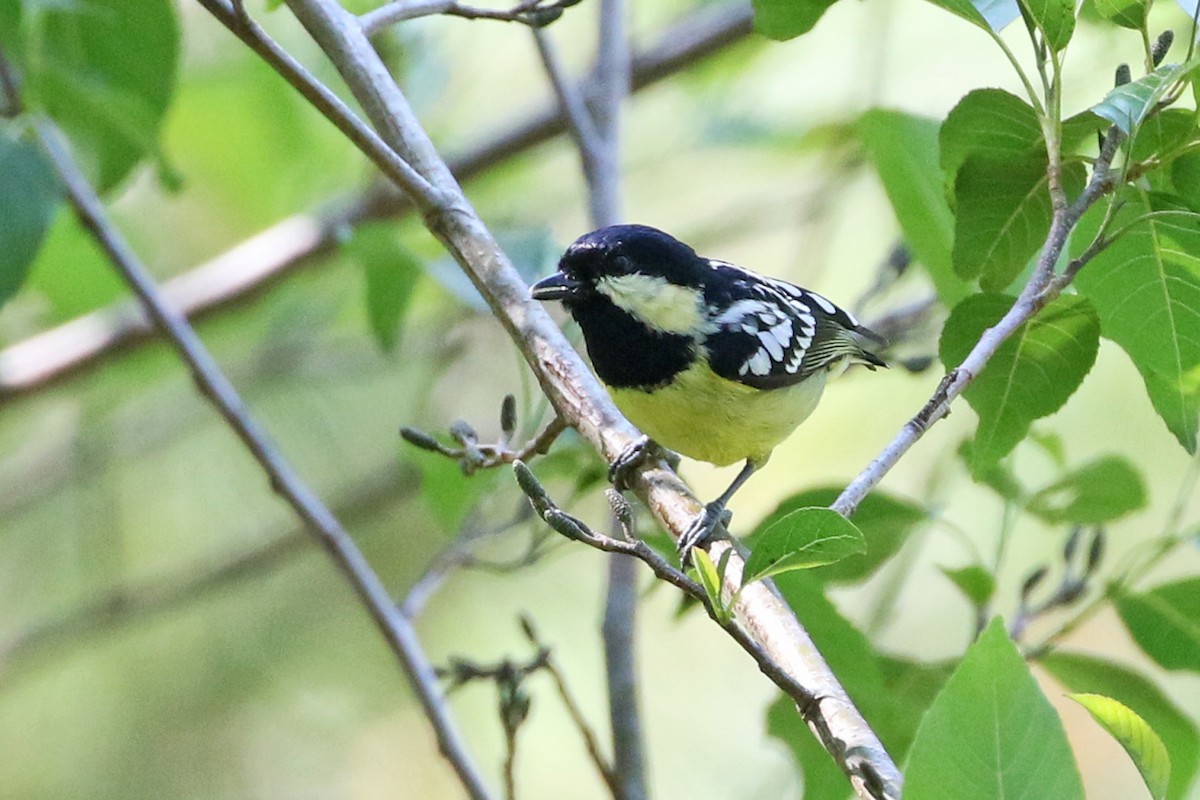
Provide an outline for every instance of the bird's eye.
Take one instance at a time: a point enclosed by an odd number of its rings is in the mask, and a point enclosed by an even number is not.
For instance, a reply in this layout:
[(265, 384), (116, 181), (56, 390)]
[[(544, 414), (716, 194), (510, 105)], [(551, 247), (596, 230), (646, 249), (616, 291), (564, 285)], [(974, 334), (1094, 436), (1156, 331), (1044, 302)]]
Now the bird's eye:
[(615, 255), (611, 263), (614, 274), (622, 275), (630, 273), (634, 271), (633, 261), (625, 255)]

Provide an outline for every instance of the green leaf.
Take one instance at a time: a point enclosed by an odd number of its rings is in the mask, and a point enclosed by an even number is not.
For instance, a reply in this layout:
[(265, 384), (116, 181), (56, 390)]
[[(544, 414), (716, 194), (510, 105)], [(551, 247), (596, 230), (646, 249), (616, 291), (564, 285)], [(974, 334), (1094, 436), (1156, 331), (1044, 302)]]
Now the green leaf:
[(1200, 763), (1200, 735), (1194, 723), (1167, 698), (1158, 687), (1141, 675), (1117, 664), (1086, 655), (1057, 651), (1041, 657), (1038, 663), (1071, 691), (1100, 693), (1118, 700), (1135, 711), (1149, 723), (1162, 739), (1171, 756), (1172, 768), (1167, 796), (1168, 800), (1184, 800)]
[[(1058, 411), (1078, 387), (1093, 365), (1098, 348), (1099, 323), (1088, 301), (1074, 296), (1063, 296), (1053, 301), (1003, 343), (987, 366), (963, 394), (979, 417), (979, 425), (971, 447), (971, 473), (982, 476), (1025, 437), (1032, 421)], [(944, 327), (940, 344), (940, 357), (948, 370), (961, 363), (986, 330), (998, 322), (1012, 306), (1012, 297), (983, 293), (969, 298), (954, 308)]]
[[(1026, 157), (1020, 160), (999, 160), (988, 157), (970, 156), (962, 165), (957, 174), (955, 193), (957, 211), (952, 259), (956, 274), (967, 280), (979, 277), (981, 285), (986, 291), (1001, 291), (1011, 284), (1042, 246), (1049, 230), (1053, 211), (1044, 156)], [(1083, 189), (1087, 174), (1082, 164), (1069, 163), (1063, 166), (1063, 184), (1068, 196), (1076, 196)]]
[(1171, 173), (1172, 183), (1178, 193), (1192, 210), (1200, 213), (1200, 152), (1189, 152), (1178, 157), (1171, 163)]
[[(1200, 361), (1200, 291), (1200, 220), (1173, 215), (1139, 222), (1081, 269), (1074, 283), (1081, 294), (1090, 300), (1099, 314), (1102, 334), (1122, 347), (1142, 375), (1152, 404), (1185, 450), (1195, 454), (1200, 413), (1200, 385), (1195, 376)], [(1116, 216), (1113, 230), (1152, 210), (1147, 194), (1134, 190), (1121, 195), (1125, 205)], [(1097, 207), (1083, 217), (1071, 243), (1076, 256), (1094, 236), (1105, 210)]]
[(1161, 666), (1167, 669), (1200, 672), (1200, 578), (1192, 578), (1160, 586), (1148, 592), (1139, 594), (1122, 594), (1117, 597), (1117, 609), (1126, 627), (1143, 651)]
[(0, 127), (0, 206), (0, 307), (23, 285), (31, 265), (38, 253), (60, 199), (59, 186), (53, 169), (36, 145), (11, 138), (5, 128)]
[(1073, 0), (1021, 0), (1022, 5), (1031, 20), (1043, 34), (1046, 44), (1056, 51), (1062, 50), (1069, 43), (1075, 27), (1075, 12)]
[(836, 0), (752, 0), (754, 15), (754, 28), (756, 32), (775, 40), (788, 40), (810, 31)]
[(365, 276), (367, 313), (371, 328), (380, 347), (385, 351), (393, 351), (399, 341), (402, 322), (412, 299), (413, 291), (423, 273), (421, 263), (401, 242), (393, 223), (377, 223), (358, 227), (351, 239), (344, 244), (347, 252), (362, 268)]
[(1146, 17), (1149, 5), (1148, 0), (1094, 0), (1094, 6), (1096, 10), (1102, 17), (1119, 26), (1135, 30), (1143, 30), (1146, 24)]
[[(866, 548), (864, 553), (850, 555), (835, 563), (813, 568), (810, 573), (815, 579), (831, 582), (854, 582), (866, 579), (899, 549), (913, 529), (927, 518), (926, 512), (919, 506), (875, 490), (861, 502), (853, 517), (854, 524), (864, 537)], [(755, 529), (744, 541), (752, 549), (756, 547), (756, 537), (792, 512), (802, 508), (830, 506), (842, 491), (837, 487), (822, 487), (801, 492), (782, 501)]]
[(981, 565), (970, 565), (962, 568), (954, 569), (941, 567), (942, 574), (946, 575), (970, 602), (977, 608), (985, 606), (993, 596), (995, 589), (995, 580), (991, 573)]
[(1166, 797), (1171, 773), (1171, 762), (1164, 743), (1150, 726), (1138, 715), (1125, 705), (1111, 698), (1098, 694), (1076, 693), (1068, 696), (1087, 710), (1091, 715), (1126, 751), (1137, 767), (1154, 800), (1162, 800)]
[(1023, 159), (1040, 151), (1045, 165), (1044, 147), (1041, 128), (1035, 111), (1026, 101), (1002, 89), (979, 89), (966, 94), (950, 112), (940, 129), (939, 138), (941, 167), (948, 183), (952, 185), (960, 167), (970, 156), (978, 156), (999, 160)]
[(1106, 456), (1078, 468), (1035, 493), (1027, 506), (1028, 511), (1051, 523), (1099, 524), (1113, 520), (1144, 506), (1146, 502), (1146, 491), (1140, 473), (1125, 459), (1118, 456)]
[(27, 94), (33, 106), (42, 108), (68, 132), (86, 169), (101, 192), (118, 184), (143, 157), (159, 155), (158, 136), (174, 86), (180, 39), (173, 3), (168, 0), (78, 0), (67, 6), (44, 7), (38, 11), (39, 19), (28, 28), (34, 33), (27, 45)]
[[(1009, 465), (1005, 461), (1001, 460), (992, 465), (977, 472), (973, 471), (969, 473), (973, 480), (992, 489), (1002, 498), (1010, 500), (1019, 500), (1025, 496), (1025, 491), (1013, 473)], [(974, 462), (973, 451), (973, 440), (963, 440), (956, 452), (969, 469)]]
[(944, 800), (951, 797), (984, 800), (1025, 797), (1083, 800), (1083, 788), (1060, 720), (1036, 684), (999, 618), (994, 620), (971, 647), (926, 714), (913, 744), (906, 772), (905, 800)]
[(717, 568), (706, 551), (697, 548), (692, 551), (692, 559), (698, 579), (719, 619), (723, 621), (728, 621), (730, 613), (724, 602), (722, 595), (722, 581)]
[(1100, 103), (1092, 107), (1093, 112), (1115, 125), (1127, 135), (1132, 135), (1134, 131), (1154, 109), (1170, 88), (1200, 66), (1200, 55), (1183, 64), (1163, 64), (1139, 79), (1117, 87), (1110, 91)]
[(827, 508), (802, 508), (787, 514), (772, 524), (756, 537), (753, 549), (746, 562), (743, 577), (743, 585), (777, 574), (830, 564), (852, 555), (866, 552), (866, 542), (863, 535), (854, 524), (840, 514)]
[(954, 274), (951, 256), (954, 220), (944, 192), (944, 179), (939, 166), (938, 143), (938, 125), (936, 121), (899, 112), (875, 109), (867, 112), (858, 121), (857, 130), (865, 150), (875, 166), (897, 219), (906, 244), (929, 274), (942, 301), (951, 306), (971, 293), (971, 287)]

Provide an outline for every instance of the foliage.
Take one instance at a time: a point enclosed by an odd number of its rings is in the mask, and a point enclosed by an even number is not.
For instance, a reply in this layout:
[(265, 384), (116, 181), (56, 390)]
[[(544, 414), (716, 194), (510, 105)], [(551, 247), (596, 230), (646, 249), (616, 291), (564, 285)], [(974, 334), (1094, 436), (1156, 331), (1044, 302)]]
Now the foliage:
[[(1193, 518), (1200, 422), (1200, 59), (1177, 11), (1138, 0), (1096, 0), (1079, 10), (1068, 0), (931, 0), (963, 36), (1000, 50), (1020, 89), (971, 88), (939, 119), (889, 107), (837, 111), (798, 134), (792, 124), (749, 119), (724, 144), (816, 171), (814, 153), (871, 170), (915, 268), (882, 276), (866, 311), (899, 309), (918, 292), (931, 294), (933, 338), (905, 329), (896, 345), (936, 354), (948, 374), (987, 351), (986, 365), (969, 375), (950, 451), (919, 489), (920, 477), (866, 495), (850, 520), (829, 509), (843, 489), (822, 456), (850, 440), (856, 420), (841, 421), (834, 440), (805, 440), (804, 468), (764, 520), (734, 530), (749, 548), (742, 585), (771, 579), (895, 760), (906, 764), (906, 798), (1083, 797), (1082, 782), (1057, 713), (1030, 674), (1030, 664), (1057, 680), (1128, 753), (1153, 797), (1185, 800), (1200, 768), (1200, 735), (1187, 707), (1158, 686), (1163, 671), (1200, 672), (1200, 579), (1191, 571), (1161, 579), (1155, 568), (1194, 549), (1200, 530)], [(427, 565), (488, 569), (547, 591), (546, 608), (568, 608), (551, 552), (578, 552), (512, 510), (521, 498), (494, 467), (537, 433), (547, 407), (477, 290), (416, 221), (399, 222), (383, 194), (340, 195), (365, 161), (240, 47), (224, 62), (170, 0), (25, 0), (0, 6), (0, 50), (18, 80), (0, 101), (0, 333), (28, 335), (118, 297), (90, 233), (71, 218), (53, 165), (35, 142), (51, 124), (62, 132), (96, 188), (165, 277), (285, 214), (306, 211), (329, 236), (309, 257), (329, 272), (293, 277), (205, 328), (272, 425), (348, 515), (369, 517), (357, 531), (374, 566), (400, 595), (427, 576)], [(2, 515), (6, 566), (0, 586), (32, 587), (14, 603), (23, 626), (0, 630), (0, 681), (23, 652), (52, 653), (59, 639), (21, 638), (49, 610), (80, 606), (86, 619), (56, 636), (121, 626), (129, 619), (200, 603), (213, 543), (237, 552), (250, 520), (267, 520), (249, 535), (268, 538), (284, 524), (271, 500), (246, 500), (262, 483), (223, 432), (208, 431), (162, 351), (121, 356), (78, 387), (5, 408)], [(214, 610), (193, 605), (177, 627), (93, 656), (100, 681), (137, 687), (106, 696), (104, 744), (79, 745), (89, 790), (100, 763), (137, 764), (144, 796), (184, 796), (162, 762), (197, 738), (236, 737), (276, 670), (337, 686), (346, 672), (362, 682), (359, 706), (328, 706), (364, 731), (402, 695), (387, 654), (357, 628), (352, 597), (308, 567), (278, 566), (294, 550), (266, 551), (221, 572), (221, 586), (273, 563), (289, 584)], [(662, 148), (690, 148), (716, 108), (784, 78), (807, 93), (807, 82), (754, 66), (825, 35), (821, 23), (834, 0), (754, 0), (754, 28), (765, 37), (683, 86), (670, 115), (632, 123), (657, 132), (627, 164), (667, 161)], [(579, 185), (554, 153), (539, 153), (482, 176), (471, 190), (525, 279), (552, 269)], [(374, 40), (431, 119), (435, 142), (458, 148), (479, 122), (461, 110), (480, 100), (446, 77), (462, 67), (404, 24)], [(766, 729), (792, 755), (807, 798), (846, 798), (848, 785), (784, 694), (766, 710)], [(912, 597), (944, 590), (954, 606), (937, 614), (975, 624), (965, 651), (938, 662), (920, 636), (901, 654), (881, 644)], [(1173, 451), (1129, 448), (1125, 430), (1096, 429), (1086, 447), (1057, 435), (1079, 408), (1109, 405), (1150, 416)], [(604, 467), (569, 433), (537, 468), (587, 514)], [(1063, 650), (1065, 639), (1102, 610), (1112, 608), (1141, 653), (1131, 665)], [(455, 607), (424, 630), (436, 650), (493, 646), (495, 630), (460, 623), (474, 615)], [(1103, 64), (1117, 78), (1098, 90), (1081, 75), (1083, 49), (1102, 37), (1141, 48), (1137, 65)], [(736, 197), (737, 174), (697, 178), (692, 164), (671, 179), (664, 217), (687, 195)], [(772, 198), (748, 210), (721, 206), (693, 224), (697, 246), (762, 217)], [(722, 561), (696, 550), (694, 573), (722, 622), (734, 619)], [(503, 406), (500, 439), (484, 459), (475, 429), (452, 418), (494, 413), (491, 391), (521, 395)], [(230, 727), (147, 743), (166, 718), (217, 719), (227, 714)], [(450, 430), (460, 449), (408, 429), (429, 453), (414, 453), (383, 433), (415, 421)], [(534, 680), (513, 690), (511, 733), (537, 727)], [(41, 476), (69, 472), (60, 507), (22, 497)], [(172, 650), (165, 685), (142, 692), (144, 651)], [(497, 583), (467, 577), (458, 602), (499, 610)], [(138, 532), (100, 543), (65, 533), (137, 517)], [(1130, 367), (1120, 396), (1096, 378), (1107, 352)], [(36, 686), (10, 702), (13, 719), (28, 719), (49, 694)], [(1193, 458), (1175, 488), (1149, 479), (1163, 461)], [(72, 578), (61, 587), (23, 568), (44, 558)], [(20, 735), (0, 731), (19, 763), (42, 756)], [(37, 795), (36, 776), (7, 777), (0, 794)], [(870, 413), (899, 422), (913, 411), (876, 396)], [(181, 592), (139, 583), (169, 563)], [(963, 560), (933, 548), (947, 529), (967, 551)], [(944, 511), (950, 494), (972, 503), (969, 524)], [(155, 456), (162, 436), (184, 441), (182, 458)], [(1175, 14), (1181, 41), (1173, 45), (1153, 27)], [(64, 434), (98, 419), (107, 427), (92, 439)], [(116, 777), (94, 796), (137, 796)], [(218, 620), (216, 635), (191, 629), (201, 611)], [(853, 181), (831, 171), (821, 202)], [(127, 472), (107, 467), (123, 449), (134, 452)], [(338, 747), (369, 751), (355, 730)], [(855, 229), (879, 228), (881, 219), (851, 217)], [(221, 487), (216, 496), (188, 494), (198, 484)], [(189, 685), (221, 687), (198, 700)], [(194, 131), (217, 119), (211, 141)], [(259, 649), (234, 652), (232, 638)]]

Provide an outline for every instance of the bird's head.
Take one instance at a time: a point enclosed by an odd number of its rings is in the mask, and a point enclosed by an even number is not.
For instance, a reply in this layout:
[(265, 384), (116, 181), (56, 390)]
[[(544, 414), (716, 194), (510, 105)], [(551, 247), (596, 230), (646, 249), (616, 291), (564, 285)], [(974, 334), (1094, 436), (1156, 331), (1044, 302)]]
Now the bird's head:
[(699, 257), (692, 248), (660, 230), (643, 225), (617, 225), (596, 230), (581, 237), (568, 248), (560, 260), (557, 272), (532, 286), (532, 298), (543, 301), (561, 301), (576, 317), (589, 306), (612, 304), (655, 330), (663, 332), (686, 332), (694, 329), (700, 316), (707, 262)]

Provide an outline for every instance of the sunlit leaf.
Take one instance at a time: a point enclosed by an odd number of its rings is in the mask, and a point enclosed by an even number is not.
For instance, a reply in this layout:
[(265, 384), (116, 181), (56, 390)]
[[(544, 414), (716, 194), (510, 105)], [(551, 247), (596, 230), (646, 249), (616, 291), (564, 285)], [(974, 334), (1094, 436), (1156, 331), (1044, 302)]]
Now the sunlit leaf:
[(1020, 0), (1036, 28), (1041, 31), (1047, 45), (1055, 51), (1064, 49), (1072, 37), (1075, 25), (1075, 10), (1073, 0)]
[[(1200, 362), (1200, 280), (1200, 218), (1174, 214), (1139, 222), (1080, 270), (1075, 282), (1080, 293), (1091, 301), (1100, 317), (1102, 334), (1122, 347), (1141, 373), (1154, 408), (1184, 448), (1195, 453), (1200, 412), (1200, 387), (1190, 377)], [(1150, 197), (1138, 190), (1123, 195), (1125, 205), (1115, 218), (1114, 226), (1121, 226), (1151, 211)], [(1073, 253), (1078, 254), (1093, 237), (1104, 213), (1097, 207), (1083, 217), (1072, 241)]]
[(1128, 593), (1117, 596), (1117, 608), (1126, 627), (1143, 651), (1164, 668), (1200, 672), (1200, 578), (1193, 578), (1159, 586), (1148, 592), (1137, 594)]
[(941, 126), (939, 136), (940, 164), (948, 182), (952, 185), (961, 165), (972, 155), (995, 159), (1022, 159), (1045, 149), (1042, 143), (1042, 131), (1035, 111), (1026, 101), (1002, 89), (976, 89), (965, 95), (950, 112)]
[[(1095, 312), (1085, 300), (1074, 296), (1061, 296), (1023, 325), (999, 348), (987, 366), (963, 394), (981, 420), (971, 447), (971, 472), (981, 474), (1010, 452), (1025, 436), (1032, 421), (1056, 412), (1072, 395), (1092, 367), (1098, 349), (1099, 325)], [(1010, 309), (1014, 299), (1003, 295), (983, 294), (970, 297), (954, 308), (942, 331), (940, 357), (948, 370), (960, 364), (986, 330), (996, 324)]]
[(1106, 19), (1122, 27), (1137, 30), (1144, 29), (1146, 22), (1146, 17), (1149, 5), (1148, 0), (1094, 0), (1094, 7), (1099, 14)]
[(954, 274), (951, 256), (954, 221), (944, 190), (944, 180), (939, 164), (938, 137), (939, 126), (935, 121), (894, 111), (871, 110), (859, 119), (857, 129), (865, 149), (875, 166), (895, 214), (905, 241), (917, 260), (928, 272), (943, 302), (953, 304), (970, 294), (970, 286)]
[(729, 614), (722, 597), (722, 583), (720, 575), (716, 566), (706, 551), (697, 548), (692, 551), (692, 559), (698, 579), (719, 619), (727, 619)]
[(1161, 800), (1166, 797), (1171, 771), (1171, 762), (1164, 743), (1147, 722), (1126, 706), (1111, 698), (1099, 694), (1077, 693), (1069, 696), (1087, 710), (1091, 715), (1126, 751), (1136, 766), (1153, 798)]
[(1134, 466), (1125, 459), (1118, 456), (1106, 456), (1073, 470), (1065, 476), (1036, 492), (1029, 501), (1027, 510), (1051, 523), (1071, 522), (1082, 524), (1097, 524), (1116, 519), (1146, 505), (1146, 491), (1140, 474)]
[(1172, 767), (1167, 795), (1168, 800), (1184, 800), (1200, 763), (1200, 734), (1195, 725), (1161, 690), (1142, 675), (1126, 667), (1090, 656), (1062, 651), (1055, 651), (1039, 658), (1039, 664), (1072, 691), (1100, 693), (1118, 700), (1135, 711), (1149, 723), (1161, 738), (1170, 754)]
[(38, 253), (59, 201), (59, 187), (53, 169), (36, 145), (10, 137), (5, 129), (0, 127), (0, 205), (0, 306), (24, 284), (31, 264)]
[(911, 750), (906, 772), (905, 800), (944, 800), (949, 797), (988, 800), (1023, 797), (1054, 798), (1058, 800), (1083, 800), (1083, 789), (1061, 721), (1036, 684), (1000, 619), (994, 620), (971, 647), (926, 714)]
[[(861, 502), (853, 517), (854, 524), (864, 537), (867, 550), (863, 553), (850, 555), (835, 563), (813, 568), (809, 573), (821, 581), (847, 582), (865, 579), (896, 552), (916, 526), (928, 518), (925, 510), (909, 502), (875, 490)], [(745, 540), (747, 546), (755, 547), (756, 537), (787, 515), (799, 509), (832, 505), (842, 489), (835, 487), (826, 487), (801, 492), (782, 501), (755, 529)]]
[(743, 578), (744, 584), (789, 571), (831, 564), (849, 556), (866, 552), (866, 542), (862, 533), (852, 522), (838, 513), (827, 508), (802, 508), (785, 515), (763, 530), (754, 540), (754, 546), (746, 562)]

